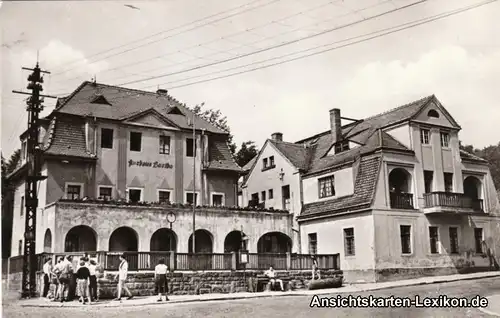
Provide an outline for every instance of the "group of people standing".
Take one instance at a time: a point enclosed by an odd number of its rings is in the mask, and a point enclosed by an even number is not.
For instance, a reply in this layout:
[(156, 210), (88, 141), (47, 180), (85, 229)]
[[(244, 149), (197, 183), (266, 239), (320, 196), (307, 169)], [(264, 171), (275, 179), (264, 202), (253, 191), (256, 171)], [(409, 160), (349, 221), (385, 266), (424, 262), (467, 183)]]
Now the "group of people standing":
[[(43, 266), (44, 280), (42, 296), (59, 302), (72, 301), (78, 294), (80, 303), (88, 304), (98, 300), (97, 291), (97, 271), (98, 265), (96, 261), (89, 258), (87, 253), (80, 259), (75, 269), (72, 256), (58, 257), (56, 265), (52, 264), (52, 259), (48, 259)], [(50, 285), (55, 285), (55, 291), (53, 295), (49, 295)]]
[[(76, 296), (79, 296), (79, 301), (86, 305), (98, 301), (97, 282), (97, 274), (99, 266), (95, 259), (90, 259), (87, 253), (80, 258), (76, 267), (73, 265), (73, 256), (59, 257), (55, 265), (52, 264), (52, 259), (47, 259), (43, 267), (43, 291), (42, 296), (49, 299), (62, 302), (74, 300)], [(134, 298), (127, 286), (128, 270), (129, 270), (128, 263), (123, 254), (119, 256), (120, 262), (115, 278), (118, 282), (117, 289), (117, 296), (114, 300), (121, 301), (123, 291), (128, 295), (127, 299)], [(158, 301), (162, 301), (163, 295), (168, 302), (168, 284), (167, 279), (168, 267), (162, 258), (155, 267), (155, 276), (156, 288), (158, 295)], [(51, 284), (55, 285), (55, 290), (54, 294), (49, 294)]]

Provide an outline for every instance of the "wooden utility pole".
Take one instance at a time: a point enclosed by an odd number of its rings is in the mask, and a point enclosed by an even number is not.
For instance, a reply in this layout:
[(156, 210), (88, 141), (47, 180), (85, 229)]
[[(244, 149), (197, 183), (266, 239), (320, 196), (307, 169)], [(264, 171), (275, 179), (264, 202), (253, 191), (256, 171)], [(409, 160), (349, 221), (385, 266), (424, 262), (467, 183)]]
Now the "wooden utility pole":
[(41, 176), (41, 150), (39, 140), (39, 115), (43, 108), (44, 97), (53, 98), (57, 97), (39, 94), (43, 91), (42, 85), (43, 81), (42, 73), (50, 74), (49, 72), (41, 70), (37, 62), (35, 69), (23, 68), (21, 69), (33, 71), (28, 77), (28, 84), (27, 89), (33, 91), (30, 93), (19, 91), (13, 91), (13, 93), (31, 95), (27, 100), (28, 124), (27, 155), (27, 162), (28, 172), (26, 177), (25, 190), (25, 206), (26, 210), (25, 219), (24, 249), (23, 260), (22, 293), (23, 298), (36, 297), (36, 275), (37, 265), (35, 244), (36, 238), (36, 216), (38, 204), (37, 185), (39, 181), (44, 180), (47, 176)]

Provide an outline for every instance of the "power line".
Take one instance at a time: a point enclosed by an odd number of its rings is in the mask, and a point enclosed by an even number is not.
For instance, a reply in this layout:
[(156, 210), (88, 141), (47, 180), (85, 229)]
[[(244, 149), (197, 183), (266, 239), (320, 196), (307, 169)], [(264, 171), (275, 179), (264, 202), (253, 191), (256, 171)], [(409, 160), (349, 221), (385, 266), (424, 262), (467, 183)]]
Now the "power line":
[[(408, 5), (391, 10), (387, 11), (383, 13), (366, 18), (361, 19), (351, 23), (346, 24), (336, 27), (321, 31), (317, 33), (310, 35), (294, 40), (282, 43), (261, 49), (256, 51), (238, 55), (228, 59), (216, 61), (211, 63), (196, 66), (192, 68), (182, 70), (175, 72), (154, 76), (143, 79), (136, 80), (120, 84), (117, 86), (121, 86), (130, 84), (168, 76), (175, 75), (211, 66), (227, 62), (260, 53), (287, 45), (292, 44), (315, 37), (321, 35), (341, 29), (360, 23), (383, 16), (383, 15), (389, 14), (424, 2), (428, 0), (422, 0)], [(353, 12), (358, 12), (374, 7), (374, 5), (372, 5)], [(378, 4), (379, 5), (391, 1), (385, 1)], [(62, 95), (69, 94), (66, 93)]]
[[(174, 37), (187, 32), (212, 24), (216, 22), (222, 21), (241, 14), (275, 3), (282, 0), (273, 0), (271, 1), (251, 8), (226, 16), (220, 18), (191, 28), (156, 40), (150, 41), (141, 45), (112, 54), (92, 61), (94, 63), (102, 60), (108, 58), (124, 54), (129, 52), (146, 46), (152, 44), (162, 41), (166, 39)], [(178, 27), (173, 29), (161, 32), (151, 36), (141, 39), (140, 41), (153, 37), (157, 35), (175, 30), (182, 27)], [(76, 68), (77, 67), (73, 67), (53, 74), (54, 75), (59, 75), (67, 72)], [(243, 6), (246, 6), (263, 0), (255, 0)], [(214, 15), (216, 16), (235, 9), (230, 9)], [(103, 54), (102, 52), (93, 55), (90, 57)], [(205, 20), (210, 17), (215, 16), (213, 15), (206, 18), (201, 19), (201, 21)], [(131, 43), (124, 45), (118, 47), (118, 48), (127, 46)], [(188, 25), (193, 23), (193, 22), (186, 24)], [(111, 51), (110, 49), (105, 52)], [(113, 50), (117, 48), (111, 49)]]
[[(266, 65), (226, 75), (195, 82), (177, 86), (171, 87), (169, 89), (179, 88), (230, 77), (250, 72), (275, 66), (302, 59), (335, 50), (347, 47), (364, 42), (365, 42), (391, 34), (439, 20), (489, 4), (499, 1), (497, 0), (491, 0), (466, 7), (445, 12), (429, 17), (416, 20), (373, 32), (336, 42), (343, 42), (357, 38), (364, 37), (371, 34), (378, 33), (389, 30), (392, 30), (367, 38), (331, 48), (279, 62)], [(278, 57), (279, 58), (304, 52), (331, 45), (335, 43), (335, 42), (324, 45), (304, 50)], [(128, 96), (119, 96), (112, 100), (114, 101), (130, 97)], [(143, 92), (137, 91), (136, 94), (140, 95), (151, 94), (151, 92)], [(142, 87), (144, 88), (153, 87), (158, 84)], [(260, 61), (254, 63), (261, 63), (272, 59)], [(106, 97), (111, 97), (118, 94), (110, 94)], [(76, 103), (72, 105), (85, 104), (83, 103)]]
[[(177, 86), (170, 87), (169, 89), (184, 87), (230, 77), (246, 73), (279, 65), (291, 62), (343, 48), (378, 38), (422, 25), (439, 20), (483, 6), (497, 1), (499, 0), (490, 0), (484, 2), (445, 12), (432, 16), (408, 22), (395, 26), (383, 29), (347, 39), (337, 42), (343, 42), (351, 40), (355, 38), (365, 37), (375, 33), (381, 33), (376, 35), (360, 40), (337, 46), (309, 54), (266, 65), (226, 75)], [(294, 55), (307, 51), (313, 50), (318, 48), (332, 45), (333, 43), (328, 44), (305, 50), (285, 55), (285, 56)], [(114, 99), (114, 101), (129, 97), (127, 96), (122, 96)], [(261, 63), (268, 60), (264, 60), (256, 63)], [(154, 85), (143, 87), (144, 88), (152, 87)], [(143, 94), (148, 94), (148, 92), (144, 92)]]
[(187, 84), (167, 88), (172, 89), (189, 86), (197, 84), (216, 80), (230, 77), (242, 74), (283, 64), (302, 59), (324, 53), (346, 47), (350, 46), (371, 40), (387, 35), (398, 32), (435, 21), (454, 15), (474, 9), (497, 1), (499, 0), (490, 0), (483, 3), (474, 5), (466, 8), (455, 10), (455, 12), (451, 12), (438, 17), (428, 18), (424, 21), (417, 23), (395, 30), (387, 32), (374, 36), (368, 38), (332, 48), (327, 49), (291, 59), (247, 70), (226, 75), (204, 80), (199, 81)]
[(301, 41), (306, 40), (326, 34), (341, 29), (384, 16), (385, 15), (406, 9), (422, 3), (427, 2), (427, 0), (420, 0), (415, 2), (408, 5), (402, 6), (395, 9), (391, 10), (360, 20), (337, 27), (329, 29), (310, 35), (301, 38), (275, 45), (252, 52), (239, 55), (234, 57), (219, 61), (197, 66), (179, 71), (175, 72), (166, 73), (161, 75), (154, 76), (144, 79), (136, 80), (118, 84), (118, 86), (133, 84), (139, 82), (147, 81), (164, 77), (179, 74), (212, 66), (228, 62), (257, 54), (292, 44), (297, 43)]
[[(215, 39), (198, 44), (192, 45), (179, 50), (174, 50), (170, 52), (159, 55), (142, 60), (122, 65), (109, 69), (103, 70), (100, 74), (120, 69), (126, 67), (140, 64), (144, 63), (149, 62), (153, 59), (163, 58), (167, 56), (171, 55), (194, 48), (203, 46), (217, 42), (223, 40), (227, 40), (232, 37), (252, 31), (263, 28), (272, 24), (280, 22), (305, 13), (313, 11), (318, 9), (332, 4), (343, 0), (334, 0), (314, 7), (307, 10), (296, 13), (277, 20), (265, 23), (252, 28), (240, 31)], [(79, 78), (83, 76), (79, 76), (68, 79), (62, 79), (54, 83), (65, 81), (70, 81)], [(251, 45), (260, 42), (261, 40), (248, 44)], [(375, 5), (369, 6), (371, 7), (380, 5), (380, 2)], [(391, 0), (386, 0), (381, 3), (393, 1)], [(217, 54), (209, 54), (208, 56), (212, 56)], [(283, 35), (283, 33), (278, 35), (278, 36)], [(265, 39), (273, 38), (269, 37)], [(316, 23), (312, 25), (319, 24)], [(196, 59), (192, 59), (191, 61)]]
[[(286, 31), (274, 36), (271, 36), (248, 43), (242, 45), (236, 48), (231, 49), (225, 52), (221, 51), (203, 56), (194, 58), (180, 63), (175, 63), (175, 67), (196, 60), (201, 59), (205, 59), (209, 57), (217, 55), (221, 53), (228, 53), (233, 50), (252, 45), (272, 39), (276, 38), (280, 36), (292, 33), (302, 29), (306, 28), (320, 24), (333, 20), (337, 18), (343, 17), (353, 13), (358, 13), (381, 5), (385, 3), (392, 3), (393, 0), (384, 0), (384, 1), (356, 10), (355, 10), (348, 14), (344, 14), (336, 16), (332, 18), (325, 19), (320, 21), (290, 30)], [(142, 71), (138, 74), (130, 73), (133, 75), (120, 76), (109, 79), (110, 81), (119, 79), (126, 78), (133, 76), (140, 76), (144, 77), (144, 74), (150, 73), (153, 71), (158, 71), (158, 67)], [(292, 17), (290, 16), (282, 19), (273, 21), (272, 23), (278, 23), (278, 21), (282, 21)], [(143, 60), (138, 63), (135, 62), (124, 66), (133, 65), (143, 63)], [(263, 26), (269, 25), (270, 23), (265, 24), (260, 26), (252, 29), (254, 30)], [(303, 14), (304, 12), (313, 11), (311, 10), (307, 10), (295, 15)], [(332, 1), (327, 4), (334, 3), (338, 1)], [(80, 76), (68, 80), (76, 79), (82, 76)], [(163, 57), (161, 55), (153, 58)], [(237, 34), (246, 32), (247, 31), (239, 32)], [(120, 69), (118, 67), (114, 69)], [(217, 40), (211, 41), (216, 42)], [(150, 61), (149, 59), (145, 61)], [(110, 71), (107, 70), (103, 72)], [(172, 64), (168, 64), (167, 66)], [(169, 54), (165, 55), (168, 56)]]

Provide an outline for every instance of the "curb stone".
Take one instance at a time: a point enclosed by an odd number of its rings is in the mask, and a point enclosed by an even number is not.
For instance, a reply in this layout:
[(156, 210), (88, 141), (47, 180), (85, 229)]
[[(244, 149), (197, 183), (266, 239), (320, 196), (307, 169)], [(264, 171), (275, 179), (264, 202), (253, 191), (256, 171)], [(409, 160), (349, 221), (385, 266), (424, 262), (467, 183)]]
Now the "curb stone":
[[(89, 306), (91, 308), (136, 307), (158, 305), (162, 305), (199, 302), (218, 301), (248, 299), (299, 296), (307, 296), (333, 294), (354, 293), (365, 292), (375, 290), (379, 290), (421, 285), (426, 285), (449, 282), (468, 280), (484, 279), (500, 276), (500, 272), (490, 272), (485, 275), (471, 276), (459, 277), (461, 276), (439, 278), (427, 281), (396, 281), (391, 285), (372, 286), (362, 287), (364, 286), (349, 285), (338, 288), (318, 290), (302, 290), (284, 293), (276, 292), (272, 294), (264, 294), (236, 295), (217, 297), (171, 300), (167, 302), (128, 303), (124, 302), (97, 303)], [(77, 308), (88, 307), (79, 303), (72, 303), (68, 305), (58, 303), (38, 304), (21, 303), (20, 306), (25, 307), (54, 308)], [(484, 312), (491, 315), (500, 316), (499, 314)]]

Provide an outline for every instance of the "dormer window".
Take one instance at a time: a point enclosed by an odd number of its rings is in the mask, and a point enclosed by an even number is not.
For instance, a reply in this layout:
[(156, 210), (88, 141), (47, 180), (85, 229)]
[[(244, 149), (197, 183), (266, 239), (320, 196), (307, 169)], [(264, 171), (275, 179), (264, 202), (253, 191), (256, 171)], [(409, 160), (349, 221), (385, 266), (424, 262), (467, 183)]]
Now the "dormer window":
[(334, 146), (335, 154), (346, 151), (350, 149), (349, 146), (349, 142), (348, 140), (344, 140), (338, 143)]
[(334, 175), (318, 179), (319, 189), (319, 198), (324, 198), (328, 197), (335, 196), (335, 192)]
[(427, 113), (428, 117), (436, 118), (439, 118), (439, 115), (437, 111), (433, 109), (431, 109), (430, 111), (429, 109), (428, 115)]
[(96, 95), (91, 101), (91, 103), (96, 104), (111, 105), (103, 95)]

